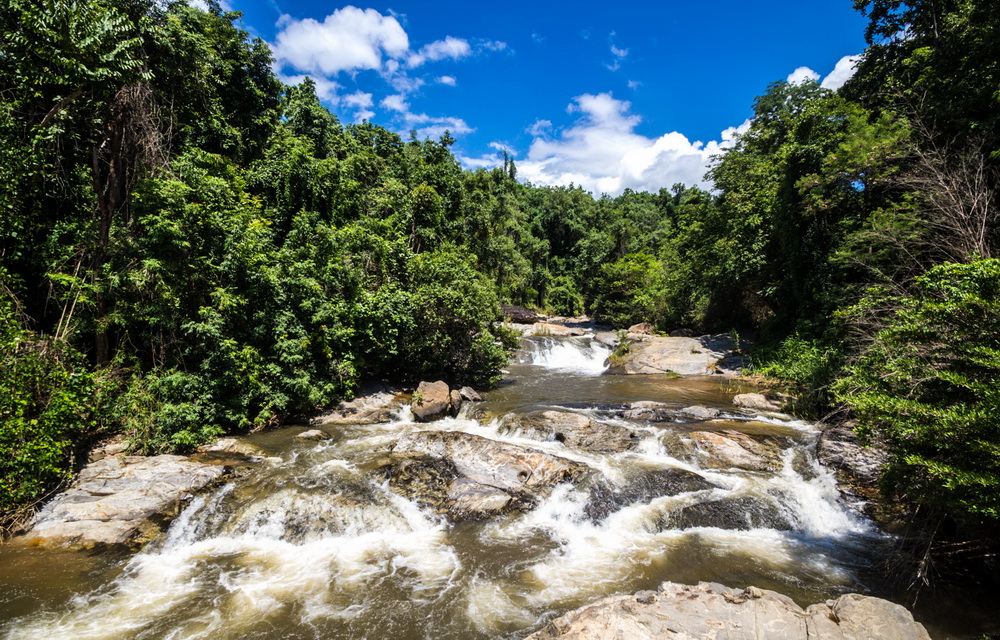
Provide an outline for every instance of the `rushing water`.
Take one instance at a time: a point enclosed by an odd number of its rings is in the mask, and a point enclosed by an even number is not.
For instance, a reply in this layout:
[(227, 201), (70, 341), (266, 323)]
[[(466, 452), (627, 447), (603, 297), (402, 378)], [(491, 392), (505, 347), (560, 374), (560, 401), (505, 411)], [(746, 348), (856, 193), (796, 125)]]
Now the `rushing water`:
[[(653, 588), (662, 581), (718, 581), (734, 587), (752, 585), (779, 590), (804, 604), (861, 588), (881, 536), (871, 525), (841, 503), (832, 476), (818, 465), (812, 452), (817, 433), (813, 425), (778, 415), (753, 416), (735, 411), (729, 399), (737, 390), (723, 379), (600, 375), (607, 350), (588, 339), (534, 339), (511, 367), (507, 382), (459, 416), (428, 425), (414, 423), (405, 407), (390, 423), (336, 429), (331, 440), (317, 444), (292, 439), (304, 427), (291, 427), (249, 438), (273, 457), (251, 474), (194, 499), (161, 538), (133, 556), (0, 551), (0, 636), (7, 639), (370, 638), (520, 638), (553, 616), (604, 595)], [(492, 521), (452, 523), (399, 496), (368, 474), (400, 434), (426, 429), (463, 431), (568, 457), (595, 469), (600, 479), (577, 486), (561, 485), (533, 511)], [(598, 454), (570, 449), (557, 442), (537, 442), (504, 428), (504, 415), (553, 408), (582, 412), (599, 421), (628, 426), (642, 437), (637, 449), (623, 454)], [(697, 458), (679, 454), (676, 444), (694, 429), (732, 429), (779, 438), (784, 444), (783, 468), (775, 473), (703, 468)], [(711, 423), (650, 424), (617, 419), (608, 404), (650, 400), (724, 408), (724, 419)], [(670, 495), (658, 492), (657, 473), (672, 469), (695, 471), (714, 486)]]

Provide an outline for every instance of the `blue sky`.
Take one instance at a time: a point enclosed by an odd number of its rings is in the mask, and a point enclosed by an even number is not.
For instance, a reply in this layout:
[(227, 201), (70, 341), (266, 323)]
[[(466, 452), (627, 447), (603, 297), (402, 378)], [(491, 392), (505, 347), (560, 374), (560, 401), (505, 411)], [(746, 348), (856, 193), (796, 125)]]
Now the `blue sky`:
[(392, 0), (390, 4), (355, 4), (278, 0), (228, 0), (226, 6), (244, 12), (243, 27), (272, 44), (278, 73), (287, 83), (307, 74), (317, 81), (324, 103), (346, 123), (367, 119), (405, 135), (438, 136), (447, 128), (457, 140), (453, 150), (468, 168), (496, 163), (504, 148), (517, 160), (521, 177), (538, 184), (579, 184), (596, 193), (618, 194), (625, 188), (653, 190), (679, 182), (701, 185), (706, 163), (750, 116), (752, 102), (772, 81), (811, 77), (835, 89), (851, 74), (851, 57), (862, 52), (865, 19), (852, 9), (850, 0), (654, 2), (421, 2)]

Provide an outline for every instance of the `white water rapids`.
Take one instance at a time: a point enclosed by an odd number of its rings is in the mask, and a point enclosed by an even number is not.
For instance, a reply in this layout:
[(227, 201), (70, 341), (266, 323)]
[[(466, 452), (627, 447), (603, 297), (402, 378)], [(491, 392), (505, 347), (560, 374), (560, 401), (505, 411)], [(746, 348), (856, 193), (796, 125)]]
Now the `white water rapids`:
[[(710, 426), (630, 422), (592, 403), (623, 402), (623, 380), (600, 376), (607, 350), (589, 340), (538, 340), (526, 352), (533, 364), (511, 365), (512, 382), (460, 416), (431, 424), (414, 424), (406, 408), (390, 423), (339, 429), (332, 440), (320, 443), (293, 441), (301, 426), (258, 436), (256, 442), (281, 461), (261, 464), (252, 474), (194, 499), (172, 524), (167, 534), (131, 558), (124, 559), (116, 578), (7, 622), (4, 639), (181, 639), (315, 638), (519, 638), (538, 628), (547, 618), (605, 595), (655, 587), (660, 581), (714, 580), (736, 587), (750, 585), (777, 589), (807, 602), (858, 587), (878, 532), (841, 502), (831, 474), (818, 465), (812, 452), (817, 432), (813, 426), (784, 416), (745, 416), (726, 405), (727, 394), (717, 381), (633, 380), (633, 400), (659, 396), (666, 402), (696, 396), (732, 413), (722, 428), (764, 433), (784, 441), (783, 467), (776, 474), (704, 466), (676, 446), (693, 430)], [(368, 473), (400, 435), (421, 430), (456, 430), (526, 446), (588, 464), (598, 480), (576, 486), (560, 485), (532, 511), (485, 522), (450, 522), (389, 490)], [(563, 397), (576, 388), (596, 396), (604, 389), (613, 397), (581, 397), (574, 411), (634, 430), (642, 439), (633, 451), (605, 455), (572, 449), (558, 442), (540, 442), (504, 428), (503, 413), (551, 408), (538, 397)], [(658, 495), (654, 480), (664, 470), (693, 471), (715, 487)]]

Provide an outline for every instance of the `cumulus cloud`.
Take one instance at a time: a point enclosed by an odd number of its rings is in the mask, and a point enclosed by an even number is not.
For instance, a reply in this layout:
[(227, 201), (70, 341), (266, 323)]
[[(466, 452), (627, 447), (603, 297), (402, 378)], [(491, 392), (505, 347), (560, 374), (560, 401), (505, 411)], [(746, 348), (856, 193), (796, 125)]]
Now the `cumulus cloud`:
[(453, 87), (457, 85), (457, 80), (454, 76), (447, 75), (436, 78), (436, 83), (442, 84)]
[(862, 57), (859, 55), (849, 55), (842, 58), (837, 62), (833, 71), (824, 78), (821, 84), (822, 87), (832, 90), (836, 90), (843, 86), (854, 74), (856, 69), (855, 66)]
[(679, 183), (711, 187), (704, 177), (711, 156), (720, 153), (726, 143), (740, 128), (730, 128), (723, 136), (723, 142), (712, 141), (707, 144), (690, 140), (681, 133), (671, 132), (653, 139), (639, 134), (635, 130), (642, 118), (630, 112), (631, 104), (614, 98), (609, 92), (596, 95), (584, 94), (574, 99), (567, 111), (581, 115), (574, 123), (554, 136), (544, 135), (548, 127), (539, 127), (540, 121), (529, 130), (534, 137), (526, 157), (518, 161), (520, 175), (536, 185), (579, 185), (597, 195), (603, 193), (618, 195), (626, 188), (653, 191)]
[(798, 84), (809, 81), (820, 81), (820, 75), (809, 67), (802, 66), (795, 69), (787, 78), (787, 82), (793, 84)]
[(385, 58), (400, 58), (409, 51), (409, 38), (395, 17), (383, 15), (373, 9), (364, 10), (351, 6), (335, 10), (321, 22), (311, 18), (297, 20), (283, 14), (278, 23), (279, 30), (272, 47), (277, 64), (282, 67), (289, 66), (301, 72), (334, 76), (341, 72), (352, 72), (360, 70), (381, 70)]
[(467, 40), (448, 36), (443, 40), (439, 40), (423, 46), (419, 51), (409, 56), (407, 62), (410, 67), (417, 67), (429, 61), (435, 61), (447, 59), (458, 59), (470, 55), (472, 50)]

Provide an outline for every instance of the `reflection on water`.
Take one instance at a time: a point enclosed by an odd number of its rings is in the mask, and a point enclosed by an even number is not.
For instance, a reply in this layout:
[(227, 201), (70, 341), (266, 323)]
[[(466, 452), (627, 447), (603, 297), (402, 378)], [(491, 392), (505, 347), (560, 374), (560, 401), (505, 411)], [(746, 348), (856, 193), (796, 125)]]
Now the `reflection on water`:
[[(2, 590), (4, 638), (416, 638), (467, 638), (522, 637), (553, 615), (605, 595), (654, 587), (661, 581), (715, 580), (736, 587), (751, 585), (778, 589), (805, 604), (857, 588), (879, 538), (869, 524), (841, 506), (831, 476), (818, 466), (810, 450), (817, 434), (811, 425), (781, 417), (741, 415), (732, 408), (729, 398), (738, 390), (720, 378), (669, 378), (665, 376), (601, 376), (606, 350), (585, 340), (537, 342), (510, 370), (509, 381), (464, 415), (428, 425), (414, 424), (405, 410), (393, 422), (342, 428), (321, 444), (294, 441), (297, 427), (255, 436), (251, 440), (282, 461), (262, 464), (257, 473), (195, 499), (162, 538), (131, 558), (77, 555), (67, 564), (52, 554), (19, 556), (36, 567), (21, 579), (5, 566)], [(572, 458), (596, 471), (580, 486), (561, 485), (531, 512), (486, 522), (451, 523), (390, 491), (366, 474), (401, 434), (426, 429), (463, 431)], [(628, 426), (642, 439), (633, 451), (613, 454), (571, 450), (559, 442), (539, 442), (503, 428), (503, 414), (566, 406), (602, 422)], [(768, 435), (783, 444), (780, 468), (775, 474), (705, 467), (684, 442), (695, 429), (733, 429)], [(610, 406), (643, 400), (726, 408), (721, 422), (649, 423), (626, 421)], [(697, 478), (692, 484), (670, 485), (670, 478)]]

